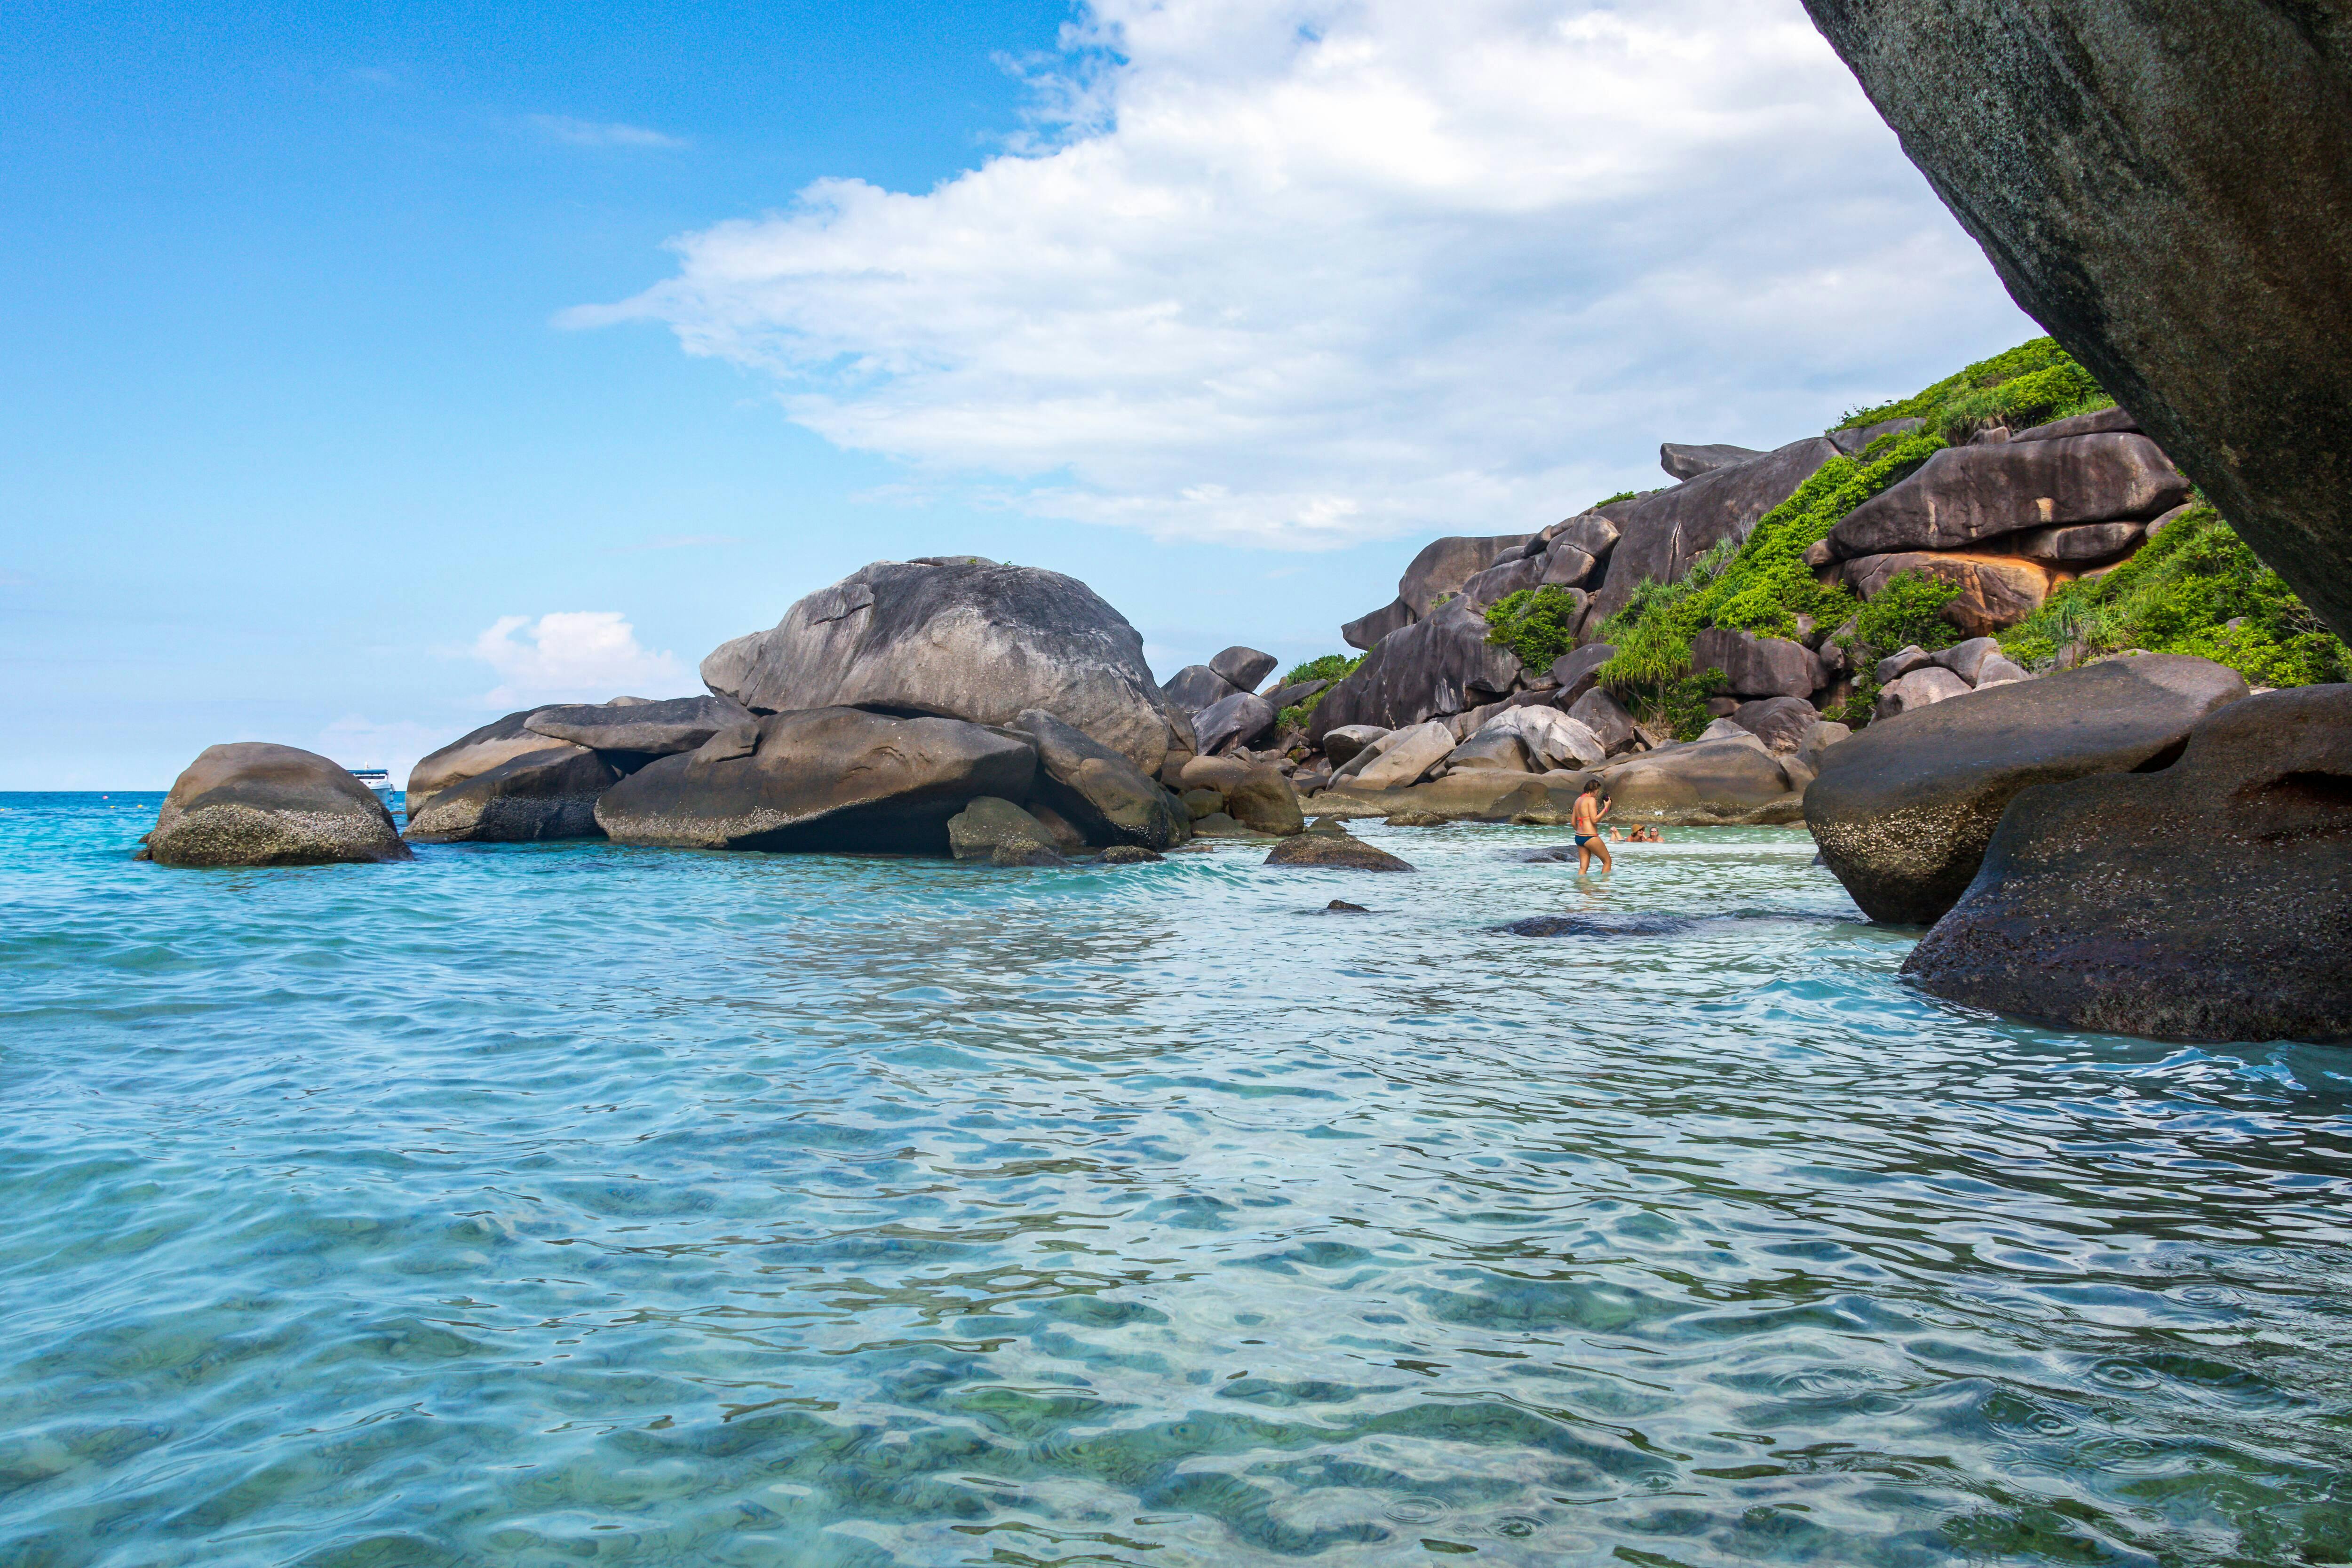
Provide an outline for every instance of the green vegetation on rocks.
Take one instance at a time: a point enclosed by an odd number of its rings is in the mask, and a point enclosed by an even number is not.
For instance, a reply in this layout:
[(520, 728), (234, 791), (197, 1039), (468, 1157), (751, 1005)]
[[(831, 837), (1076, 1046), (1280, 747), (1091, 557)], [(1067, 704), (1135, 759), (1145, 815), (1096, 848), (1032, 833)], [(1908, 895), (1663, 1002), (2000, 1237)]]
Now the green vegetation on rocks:
[(1510, 593), (1486, 608), (1484, 615), (1489, 627), (1488, 643), (1510, 648), (1526, 668), (1540, 672), (1576, 646), (1575, 624), (1581, 608), (1581, 599), (1562, 587), (1547, 585)]
[(2201, 657), (2234, 668), (2252, 685), (2280, 688), (2352, 679), (2352, 651), (2326, 630), (2277, 574), (2266, 568), (2211, 507), (2200, 506), (2171, 522), (2126, 563), (2097, 577), (2064, 584), (2032, 616), (2000, 637), (2006, 656), (2030, 669), (2050, 669), (2067, 653), (2070, 664), (2126, 648)]
[[(1336, 685), (1356, 670), (1366, 656), (1360, 654), (1351, 657), (1330, 652), (1307, 660), (1297, 666), (1282, 678), (1282, 685), (1318, 679)], [(1285, 708), (1277, 714), (1277, 728), (1304, 728), (1308, 718), (1331, 687), (1328, 686), (1303, 701)]]
[(2039, 338), (1974, 364), (1906, 399), (1851, 412), (1832, 428), (1853, 428), (1906, 416), (1922, 418), (1927, 430), (1940, 436), (1946, 444), (1958, 445), (1979, 431), (2002, 426), (2015, 430), (2114, 405), (2086, 371), (2052, 338)]
[(1889, 651), (1915, 646), (1930, 652), (1950, 647), (1961, 640), (1958, 629), (1942, 615), (1945, 607), (1960, 595), (1960, 589), (1916, 570), (1897, 574), (1856, 616), (1855, 646)]

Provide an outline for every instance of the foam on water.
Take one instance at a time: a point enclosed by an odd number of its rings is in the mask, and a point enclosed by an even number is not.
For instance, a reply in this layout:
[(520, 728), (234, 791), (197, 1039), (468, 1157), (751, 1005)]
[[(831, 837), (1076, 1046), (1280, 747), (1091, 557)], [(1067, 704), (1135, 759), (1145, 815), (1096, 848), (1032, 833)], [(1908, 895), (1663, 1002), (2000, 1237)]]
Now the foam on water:
[(2195, 1048), (2045, 1032), (1936, 1005), (1894, 977), (1913, 936), (1864, 925), (1800, 833), (1723, 828), (1621, 847), (1606, 885), (1537, 858), (1556, 829), (1359, 830), (1423, 868), (1413, 877), (1268, 868), (1239, 844), (1120, 869), (1003, 870), (929, 862), (631, 851), (601, 845), (422, 847), (413, 864), (199, 874), (131, 863), (156, 797), (7, 796), (0, 824), (0, 1563), (35, 1564), (1331, 1563), (2209, 1563), (2338, 1561), (2352, 1553), (2351, 1052), (2274, 1045)]

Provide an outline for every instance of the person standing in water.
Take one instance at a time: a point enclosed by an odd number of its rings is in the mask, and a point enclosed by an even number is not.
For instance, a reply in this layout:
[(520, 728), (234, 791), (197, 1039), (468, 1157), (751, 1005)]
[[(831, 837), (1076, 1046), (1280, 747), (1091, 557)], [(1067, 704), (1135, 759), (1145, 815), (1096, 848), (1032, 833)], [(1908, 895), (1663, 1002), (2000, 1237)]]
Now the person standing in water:
[(1601, 833), (1600, 823), (1612, 806), (1601, 794), (1598, 781), (1588, 780), (1572, 810), (1572, 826), (1579, 857), (1579, 875), (1588, 874), (1592, 858), (1598, 856), (1604, 872), (1612, 872), (1613, 868), (1609, 848)]

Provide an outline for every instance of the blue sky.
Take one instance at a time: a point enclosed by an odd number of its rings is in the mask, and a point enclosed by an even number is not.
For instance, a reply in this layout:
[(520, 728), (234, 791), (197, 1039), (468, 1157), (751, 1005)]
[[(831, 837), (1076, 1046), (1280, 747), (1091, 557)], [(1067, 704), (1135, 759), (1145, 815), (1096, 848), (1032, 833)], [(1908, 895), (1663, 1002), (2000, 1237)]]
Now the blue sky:
[(268, 738), (394, 767), (512, 705), (557, 698), (685, 692), (700, 655), (868, 560), (957, 550), (1082, 576), (1138, 624), (1162, 674), (1237, 640), (1297, 658), (1337, 646), (1336, 625), (1385, 601), (1411, 551), (1436, 532), (1529, 529), (1655, 474), (1657, 440), (1784, 441), (2032, 332), (1791, 5), (1683, 0), (1648, 6), (1467, 0), (1438, 27), (1403, 2), (656, 7), (12, 6), (0, 72), (0, 639), (8, 670), (0, 788), (160, 788), (206, 743)]

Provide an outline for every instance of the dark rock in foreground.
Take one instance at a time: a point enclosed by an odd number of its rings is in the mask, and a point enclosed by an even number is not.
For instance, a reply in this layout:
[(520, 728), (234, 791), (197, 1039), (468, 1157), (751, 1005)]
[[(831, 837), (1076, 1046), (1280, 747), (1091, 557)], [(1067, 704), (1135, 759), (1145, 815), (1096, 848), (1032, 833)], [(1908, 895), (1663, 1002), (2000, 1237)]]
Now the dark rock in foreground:
[(1042, 710), (1028, 710), (1020, 714), (1013, 727), (1028, 736), (1037, 748), (1040, 770), (1035, 793), (1097, 846), (1129, 842), (1155, 849), (1166, 849), (1191, 837), (1190, 817), (1175, 798), (1126, 759)]
[(704, 662), (705, 683), (755, 710), (778, 712), (843, 706), (952, 718), (989, 725), (1011, 724), (1024, 709), (1042, 709), (1118, 752), (1145, 773), (1157, 773), (1174, 740), (1164, 699), (1144, 659), (1140, 637), (1124, 617), (1077, 580), (1056, 573), (964, 558), (877, 563), (796, 602), (775, 629), (726, 645)]
[(2245, 541), (2341, 634), (2352, 629), (2352, 448), (2344, 415), (2352, 403), (2352, 258), (2345, 216), (2352, 207), (2352, 21), (2342, 0), (1807, 0), (1808, 9), (1946, 204), (1983, 247), (2012, 296), (2063, 344), (2200, 485)]
[(754, 717), (750, 710), (729, 697), (705, 696), (649, 701), (636, 700), (611, 704), (555, 706), (534, 710), (525, 717), (524, 728), (533, 733), (595, 750), (656, 756), (696, 750), (718, 731)]
[(1010, 800), (985, 795), (971, 801), (963, 810), (949, 819), (947, 826), (950, 851), (958, 860), (986, 859), (998, 866), (1057, 866), (1068, 864), (1056, 847), (1048, 826)]
[(1410, 871), (1415, 868), (1411, 864), (1348, 834), (1318, 829), (1284, 839), (1270, 853), (1265, 864), (1270, 866), (1333, 868), (1384, 871)]
[(177, 777), (162, 807), (141, 857), (163, 865), (192, 868), (284, 866), (402, 859), (410, 857), (384, 805), (346, 769), (318, 753), (260, 742), (210, 746)]
[(434, 794), (422, 808), (409, 811), (405, 837), (421, 842), (526, 842), (604, 837), (593, 814), (597, 798), (621, 776), (616, 769), (594, 751), (578, 745), (542, 740), (541, 747)]
[(617, 843), (685, 847), (946, 853), (948, 820), (981, 795), (1017, 800), (1029, 795), (1037, 768), (1036, 752), (1028, 742), (992, 730), (945, 718), (893, 718), (847, 707), (782, 712), (722, 733), (697, 752), (661, 758), (612, 787), (596, 803), (596, 823)]
[(1903, 712), (1872, 724), (1822, 753), (1821, 773), (1804, 795), (1804, 816), (1828, 867), (1872, 920), (1897, 923), (1929, 924), (1951, 909), (1975, 877), (1996, 824), (2012, 798), (2030, 785), (2140, 768), (2179, 747), (2207, 715), (2247, 696), (2244, 681), (2226, 667), (2189, 657), (2147, 655), (2103, 662), (2042, 679), (1995, 686)]
[(2230, 705), (2196, 727), (2180, 759), (2159, 773), (2107, 774), (2024, 789), (2007, 806), (1968, 892), (1907, 958), (1902, 972), (1934, 994), (1992, 1010), (2080, 1028), (2179, 1040), (2352, 1040), (2352, 686), (2330, 685), (2266, 693)]

